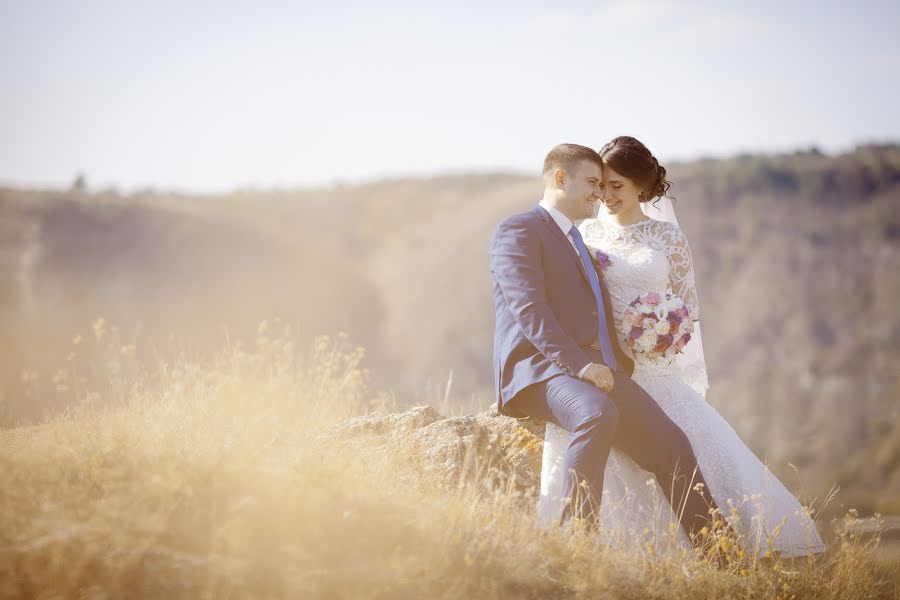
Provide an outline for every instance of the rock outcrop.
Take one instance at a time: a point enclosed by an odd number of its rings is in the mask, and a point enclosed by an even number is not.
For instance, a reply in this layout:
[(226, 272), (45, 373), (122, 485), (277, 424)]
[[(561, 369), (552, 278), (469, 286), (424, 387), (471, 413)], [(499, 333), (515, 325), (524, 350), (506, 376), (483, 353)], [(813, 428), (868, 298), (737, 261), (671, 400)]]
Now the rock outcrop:
[(500, 415), (494, 407), (474, 415), (455, 417), (445, 417), (429, 406), (420, 406), (398, 414), (373, 414), (354, 418), (341, 423), (334, 432), (342, 438), (364, 441), (369, 448), (373, 444), (384, 449), (395, 449), (408, 457), (416, 470), (442, 485), (453, 486), (463, 483), (472, 483), (490, 490), (503, 489), (515, 492), (525, 498), (536, 498), (539, 492), (544, 423), (528, 419), (516, 419)]

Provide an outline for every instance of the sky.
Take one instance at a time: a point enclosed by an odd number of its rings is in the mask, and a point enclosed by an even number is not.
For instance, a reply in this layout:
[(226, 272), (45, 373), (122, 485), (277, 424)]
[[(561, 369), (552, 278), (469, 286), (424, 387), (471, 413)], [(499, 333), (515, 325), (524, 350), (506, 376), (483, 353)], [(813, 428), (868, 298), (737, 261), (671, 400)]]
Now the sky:
[(0, 184), (23, 186), (66, 186), (82, 171), (91, 187), (145, 188), (217, 192), (242, 187), (314, 187), (403, 176), (502, 171), (537, 173), (546, 152), (557, 142), (574, 142), (598, 148), (615, 135), (634, 135), (646, 143), (662, 162), (750, 152), (790, 151), (816, 146), (827, 152), (847, 151), (859, 143), (900, 141), (900, 2), (882, 1), (847, 3), (704, 0), (617, 0), (586, 2), (482, 2), (198, 1), (0, 0)]

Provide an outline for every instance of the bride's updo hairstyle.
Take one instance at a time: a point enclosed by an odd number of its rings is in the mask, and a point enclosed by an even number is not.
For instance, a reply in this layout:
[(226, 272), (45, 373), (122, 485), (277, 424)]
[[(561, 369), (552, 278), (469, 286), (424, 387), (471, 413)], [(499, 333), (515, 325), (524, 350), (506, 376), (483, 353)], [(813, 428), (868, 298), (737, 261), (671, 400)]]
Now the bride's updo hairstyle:
[(599, 153), (605, 164), (609, 165), (613, 170), (634, 182), (642, 190), (639, 197), (640, 202), (647, 202), (667, 195), (672, 183), (666, 179), (666, 169), (661, 166), (645, 145), (635, 138), (628, 136), (621, 136), (615, 138), (600, 149)]

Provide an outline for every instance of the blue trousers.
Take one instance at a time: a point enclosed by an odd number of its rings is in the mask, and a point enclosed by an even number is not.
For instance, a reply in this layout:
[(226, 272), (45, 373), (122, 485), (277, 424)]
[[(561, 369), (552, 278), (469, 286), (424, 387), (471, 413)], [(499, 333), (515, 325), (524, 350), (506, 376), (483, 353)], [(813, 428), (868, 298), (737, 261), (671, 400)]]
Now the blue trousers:
[[(529, 386), (513, 399), (518, 410), (531, 417), (552, 422), (570, 432), (570, 443), (564, 461), (566, 476), (565, 496), (569, 501), (561, 517), (562, 522), (575, 515), (597, 526), (606, 463), (612, 446), (622, 450), (641, 467), (654, 475), (677, 514), (681, 509), (681, 524), (689, 535), (697, 532), (710, 521), (709, 510), (715, 507), (687, 437), (668, 417), (652, 398), (624, 372), (616, 371), (614, 375), (614, 389), (606, 394), (587, 381), (563, 375)], [(698, 483), (704, 484), (699, 492), (692, 488)]]

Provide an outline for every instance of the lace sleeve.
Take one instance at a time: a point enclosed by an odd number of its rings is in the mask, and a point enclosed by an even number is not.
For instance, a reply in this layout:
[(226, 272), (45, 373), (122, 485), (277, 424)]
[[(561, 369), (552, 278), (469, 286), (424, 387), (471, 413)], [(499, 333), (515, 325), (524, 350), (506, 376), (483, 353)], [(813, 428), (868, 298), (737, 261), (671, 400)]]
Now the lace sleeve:
[(671, 224), (666, 247), (666, 253), (669, 261), (670, 271), (670, 285), (672, 292), (683, 300), (688, 308), (693, 321), (700, 321), (700, 309), (695, 280), (692, 258), (688, 242), (680, 228)]
[(702, 343), (700, 320), (700, 311), (691, 252), (687, 239), (677, 225), (670, 224), (666, 237), (665, 249), (670, 268), (669, 282), (673, 293), (682, 298), (689, 310), (693, 320), (697, 322), (691, 339), (683, 352), (677, 355), (675, 363), (686, 383), (705, 398), (709, 386), (708, 377)]

